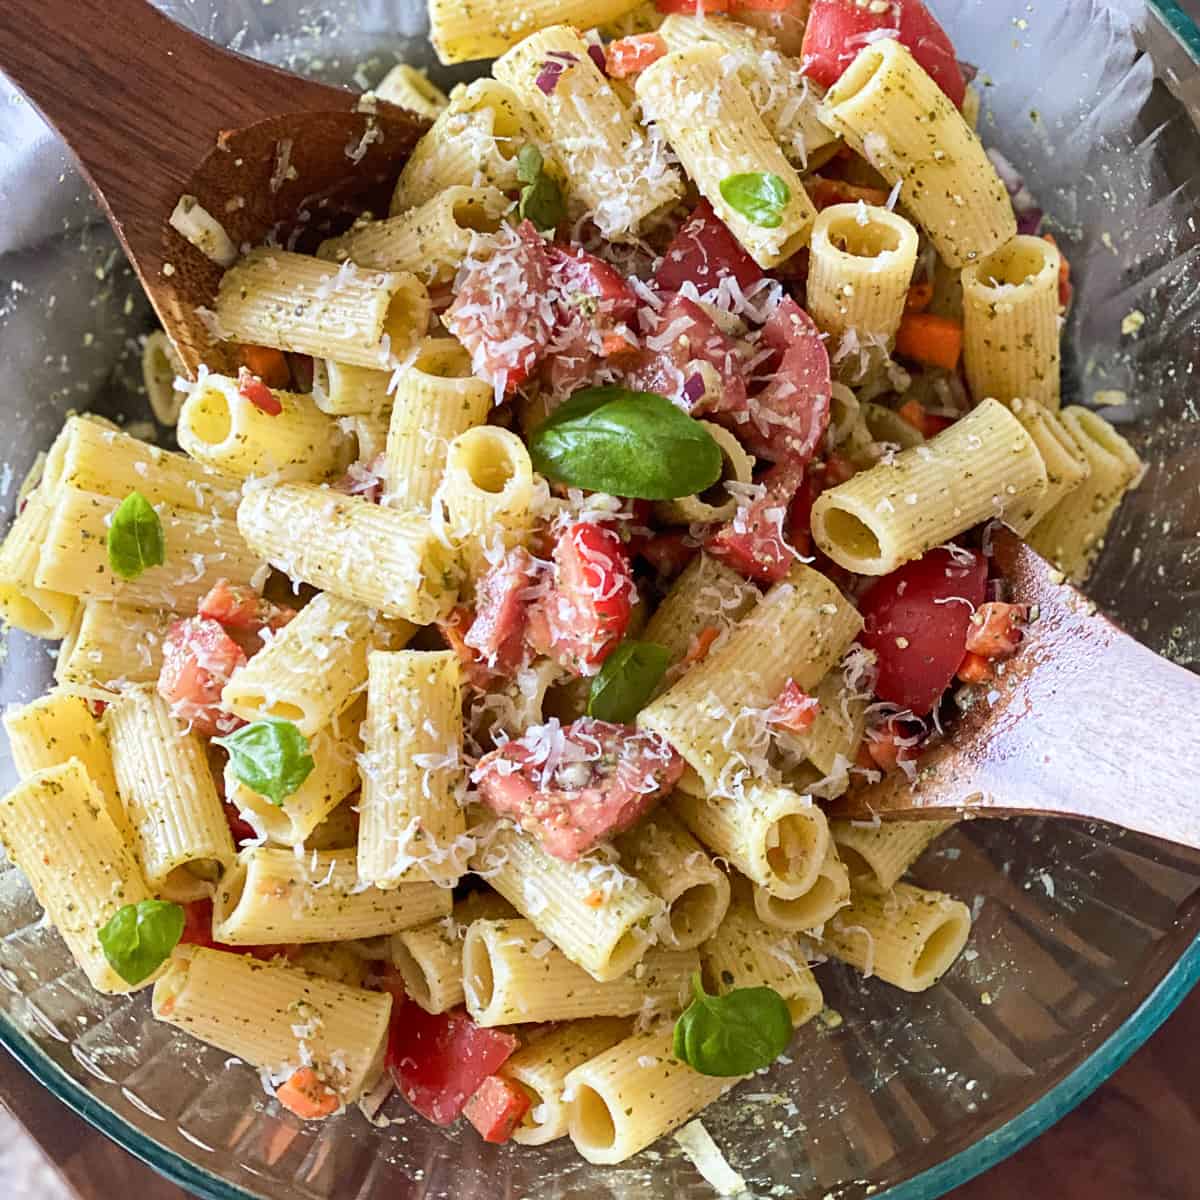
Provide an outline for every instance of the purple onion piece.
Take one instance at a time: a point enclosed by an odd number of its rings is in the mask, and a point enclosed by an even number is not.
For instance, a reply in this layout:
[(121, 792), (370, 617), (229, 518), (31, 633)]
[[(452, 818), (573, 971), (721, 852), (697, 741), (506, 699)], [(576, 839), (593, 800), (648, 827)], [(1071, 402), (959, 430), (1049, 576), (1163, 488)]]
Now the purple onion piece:
[(565, 68), (560, 62), (548, 62), (544, 63), (535, 80), (535, 85), (547, 96), (551, 95), (555, 90)]
[(587, 48), (588, 55), (598, 68), (603, 75), (607, 76), (607, 63), (605, 53), (602, 47), (594, 43), (590, 43)]
[(1017, 226), (1018, 234), (1025, 235), (1037, 235), (1043, 220), (1044, 214), (1042, 209), (1034, 207), (1018, 214), (1017, 219)]
[(694, 405), (705, 395), (705, 384), (701, 375), (697, 373), (689, 377), (683, 388), (682, 395), (689, 405)]
[(551, 50), (547, 52), (548, 58), (560, 59), (568, 63), (575, 63), (579, 61), (578, 57), (571, 52)]

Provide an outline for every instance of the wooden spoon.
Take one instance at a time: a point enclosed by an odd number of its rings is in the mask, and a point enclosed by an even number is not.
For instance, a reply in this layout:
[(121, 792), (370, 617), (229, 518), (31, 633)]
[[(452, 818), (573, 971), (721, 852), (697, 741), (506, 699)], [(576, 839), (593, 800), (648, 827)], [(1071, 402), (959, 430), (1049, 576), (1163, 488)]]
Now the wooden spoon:
[(956, 814), (998, 816), (1033, 814), (1101, 821), (1200, 849), (1200, 787), (1190, 753), (1200, 716), (1200, 678), (1148, 650), (1113, 624), (1030, 547), (1003, 528), (993, 538), (994, 561), (1018, 601), (1038, 607), (1019, 652), (993, 684), (980, 687), (978, 701), (959, 719), (948, 740), (922, 755), (913, 785), (898, 771), (833, 803), (831, 815), (853, 818), (947, 818)]
[(351, 207), (385, 212), (389, 188), (427, 121), (382, 102), (375, 112), (358, 112), (359, 95), (289, 74), (220, 48), (176, 24), (144, 0), (6, 0), (0, 4), (0, 67), (65, 139), (106, 212), (162, 322), (192, 377), (202, 361), (214, 370), (231, 371), (231, 348), (213, 341), (196, 306), (211, 307), (222, 270), (167, 224), (180, 195), (192, 194), (225, 228), (236, 245), (259, 245), (273, 234), (282, 242), (307, 230), (309, 237), (345, 224)]

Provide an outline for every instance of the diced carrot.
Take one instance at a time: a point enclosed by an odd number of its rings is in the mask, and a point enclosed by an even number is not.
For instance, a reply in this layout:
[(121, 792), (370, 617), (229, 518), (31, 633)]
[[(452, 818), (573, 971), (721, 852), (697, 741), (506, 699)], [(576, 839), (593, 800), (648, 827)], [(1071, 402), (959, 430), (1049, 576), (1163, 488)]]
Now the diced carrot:
[(845, 482), (858, 473), (859, 469), (850, 459), (833, 451), (826, 457), (825, 462), (824, 487), (832, 487)]
[(989, 602), (982, 605), (971, 617), (966, 638), (966, 649), (973, 654), (994, 662), (1010, 658), (1016, 653), (1023, 636), (1018, 624), (1025, 619), (1027, 612), (1026, 606), (999, 602)]
[(1053, 235), (1048, 233), (1042, 235), (1046, 241), (1060, 250), (1059, 287), (1059, 305), (1061, 309), (1067, 309), (1070, 305), (1073, 295), (1073, 286), (1071, 280), (1071, 272), (1070, 263), (1066, 255), (1062, 253)]
[(531, 1106), (531, 1097), (520, 1084), (501, 1075), (490, 1075), (467, 1102), (462, 1113), (477, 1130), (487, 1143), (501, 1144), (507, 1141)]
[(995, 677), (990, 661), (978, 654), (967, 651), (956, 673), (958, 679), (964, 683), (977, 684), (991, 681)]
[(657, 33), (652, 32), (621, 38), (610, 43), (606, 52), (606, 65), (609, 76), (621, 79), (640, 73), (668, 52), (666, 41)]
[(905, 312), (916, 313), (926, 312), (932, 300), (935, 289), (931, 281), (925, 280), (914, 284), (908, 290), (905, 305)]
[(262, 346), (243, 344), (237, 349), (240, 364), (270, 387), (286, 388), (290, 382), (291, 374), (286, 357), (280, 350)]
[(927, 438), (934, 436), (953, 423), (946, 417), (928, 412), (919, 401), (913, 399), (908, 401), (897, 410), (897, 415)]
[(928, 313), (907, 313), (902, 319), (896, 338), (896, 349), (899, 354), (921, 364), (953, 370), (957, 367), (962, 350), (963, 338), (963, 328), (960, 322), (951, 318)]
[(340, 1103), (338, 1095), (322, 1081), (311, 1067), (301, 1067), (284, 1083), (276, 1091), (276, 1097), (280, 1104), (298, 1117), (307, 1120), (318, 1120), (330, 1116), (338, 1110)]
[(869, 205), (882, 206), (887, 203), (888, 193), (880, 189), (852, 184), (842, 180), (828, 178), (821, 176), (813, 176), (803, 182), (815, 207), (819, 210), (839, 204), (856, 202), (860, 200)]
[(768, 724), (795, 733), (800, 733), (810, 728), (815, 721), (820, 709), (819, 701), (801, 689), (790, 677), (767, 711), (766, 719)]
[(707, 656), (713, 644), (720, 635), (721, 631), (717, 626), (708, 625), (704, 627), (693, 636), (684, 657), (681, 661), (680, 666), (685, 669), (703, 661)]
[(603, 334), (601, 351), (602, 357), (611, 358), (638, 352), (638, 347), (625, 336), (618, 333)]

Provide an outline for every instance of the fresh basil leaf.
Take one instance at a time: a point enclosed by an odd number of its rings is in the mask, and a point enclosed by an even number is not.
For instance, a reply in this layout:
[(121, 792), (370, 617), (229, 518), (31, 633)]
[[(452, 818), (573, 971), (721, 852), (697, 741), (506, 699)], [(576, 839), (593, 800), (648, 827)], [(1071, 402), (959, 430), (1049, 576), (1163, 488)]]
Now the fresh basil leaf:
[(612, 387), (584, 389), (576, 393), (533, 432), (528, 445), (535, 468), (548, 478), (577, 487), (624, 497), (653, 500), (675, 499), (703, 492), (721, 477), (723, 462), (720, 448), (705, 428), (661, 395)]
[(139, 984), (155, 972), (169, 956), (178, 943), (184, 930), (185, 916), (183, 908), (178, 904), (156, 900), (143, 900), (135, 905), (128, 904), (119, 909), (98, 933), (99, 942), (107, 960), (117, 974), (130, 985)]
[(517, 179), (524, 184), (534, 184), (542, 173), (544, 164), (543, 156), (537, 146), (528, 143), (520, 150), (517, 160)]
[(774, 173), (751, 172), (728, 176), (721, 181), (719, 186), (721, 195), (728, 205), (754, 224), (764, 228), (778, 228), (782, 223), (782, 213), (791, 199), (791, 192), (784, 180)]
[(302, 785), (314, 767), (308, 740), (291, 721), (275, 718), (264, 718), (242, 728), (227, 737), (213, 739), (215, 743), (226, 748), (230, 757), (230, 766), (237, 779), (278, 806)]
[(121, 578), (131, 580), (138, 578), (146, 569), (163, 564), (165, 560), (165, 539), (161, 522), (155, 510), (141, 493), (134, 491), (128, 494), (114, 512), (107, 534), (107, 548), (110, 567)]
[(697, 972), (693, 977), (694, 1000), (678, 1019), (674, 1027), (673, 1054), (702, 1074), (722, 1077), (747, 1075), (773, 1062), (789, 1045), (793, 1035), (791, 1016), (783, 998), (770, 986), (735, 989), (721, 996), (707, 995)]
[(655, 643), (627, 640), (608, 656), (592, 683), (587, 711), (589, 716), (614, 723), (630, 723), (650, 699), (670, 664), (671, 651)]
[(521, 218), (530, 220), (540, 232), (552, 232), (566, 218), (566, 208), (559, 185), (549, 176), (542, 173), (534, 183), (523, 188), (518, 205), (518, 214)]

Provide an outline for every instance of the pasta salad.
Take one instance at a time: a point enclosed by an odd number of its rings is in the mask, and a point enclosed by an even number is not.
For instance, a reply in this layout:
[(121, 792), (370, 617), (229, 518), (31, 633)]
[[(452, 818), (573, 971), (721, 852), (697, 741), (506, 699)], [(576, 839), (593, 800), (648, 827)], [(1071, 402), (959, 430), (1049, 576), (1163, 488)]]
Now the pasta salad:
[(1125, 438), (1089, 408), (1060, 405), (1060, 328), (1071, 303), (1070, 268), (1012, 167), (980, 143), (972, 75), (922, 1), (622, 0), (430, 0), (431, 40), (444, 64), (496, 57), (489, 73), (444, 95), (420, 70), (401, 64), (361, 105), (399, 104), (430, 121), (396, 183), (389, 214), (365, 213), (348, 228), (301, 226), (285, 244), (235, 248), (215, 215), (183, 196), (171, 225), (226, 269), (207, 322), (241, 367), (184, 380), (162, 332), (145, 340), (145, 390), (179, 451), (139, 440), (95, 414), (72, 415), (29, 479), (0, 553), (0, 613), (10, 625), (59, 643), (53, 689), (3, 716), (20, 782), (0, 803), (0, 836), (94, 988), (112, 994), (151, 988), (153, 1015), (253, 1065), (280, 1106), (315, 1121), (358, 1103), (372, 1119), (393, 1087), (420, 1116), (444, 1126), (463, 1116), (487, 1142), (538, 1146), (566, 1136), (594, 1164), (629, 1159), (786, 1052), (823, 1007), (819, 968), (831, 958), (913, 994), (937, 984), (969, 940), (968, 906), (904, 878), (948, 822), (853, 823), (827, 816), (827, 803), (896, 771), (915, 777), (924, 748), (953, 734), (954, 713), (994, 685), (1037, 614), (1014, 602), (990, 560), (990, 530), (1004, 522), (1073, 580), (1082, 582), (1140, 462)]

